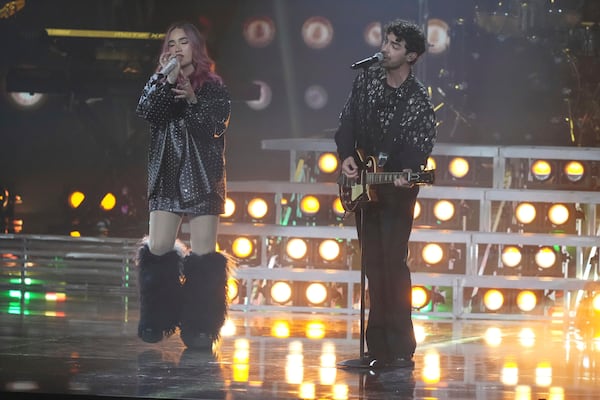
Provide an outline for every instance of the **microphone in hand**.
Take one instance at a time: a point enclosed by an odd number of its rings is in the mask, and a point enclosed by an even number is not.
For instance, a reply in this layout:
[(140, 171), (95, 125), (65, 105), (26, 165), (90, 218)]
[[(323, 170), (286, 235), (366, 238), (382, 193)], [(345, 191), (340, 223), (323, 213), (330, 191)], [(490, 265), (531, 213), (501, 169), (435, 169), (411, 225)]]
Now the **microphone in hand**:
[(165, 75), (169, 74), (178, 64), (178, 60), (177, 57), (173, 57), (164, 65), (158, 73), (158, 74)]
[(352, 69), (367, 68), (375, 63), (380, 62), (384, 59), (383, 55), (381, 52), (377, 52), (372, 56), (356, 62), (352, 64), (350, 68)]

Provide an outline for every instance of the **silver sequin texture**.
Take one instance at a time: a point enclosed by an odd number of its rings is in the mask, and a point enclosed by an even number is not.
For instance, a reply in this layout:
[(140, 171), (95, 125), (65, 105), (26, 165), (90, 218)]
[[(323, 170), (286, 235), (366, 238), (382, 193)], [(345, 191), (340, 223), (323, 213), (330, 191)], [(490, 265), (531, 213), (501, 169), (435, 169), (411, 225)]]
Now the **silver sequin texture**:
[(171, 91), (172, 85), (154, 75), (145, 86), (136, 109), (137, 114), (149, 122), (151, 135), (148, 156), (148, 194), (150, 211), (162, 210), (193, 215), (217, 215), (223, 213), (226, 193), (225, 148), (225, 133), (229, 120), (231, 105), (229, 92), (223, 84), (215, 81), (206, 81), (200, 89), (196, 90), (198, 104), (190, 105), (186, 101), (176, 99)]

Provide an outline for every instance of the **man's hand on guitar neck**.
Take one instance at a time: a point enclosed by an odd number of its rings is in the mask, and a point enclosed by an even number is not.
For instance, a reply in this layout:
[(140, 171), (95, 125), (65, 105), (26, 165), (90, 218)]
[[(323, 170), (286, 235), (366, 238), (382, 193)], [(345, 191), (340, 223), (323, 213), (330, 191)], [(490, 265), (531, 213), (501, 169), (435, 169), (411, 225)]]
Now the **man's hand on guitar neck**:
[(409, 174), (413, 171), (410, 169), (405, 169), (401, 172), (405, 172), (407, 174), (400, 174), (398, 178), (394, 179), (394, 186), (399, 187), (412, 187), (413, 183), (409, 181), (408, 176), (409, 178)]
[(342, 165), (342, 170), (343, 174), (347, 176), (349, 178), (354, 178), (358, 177), (358, 166), (353, 156), (350, 156), (343, 160)]

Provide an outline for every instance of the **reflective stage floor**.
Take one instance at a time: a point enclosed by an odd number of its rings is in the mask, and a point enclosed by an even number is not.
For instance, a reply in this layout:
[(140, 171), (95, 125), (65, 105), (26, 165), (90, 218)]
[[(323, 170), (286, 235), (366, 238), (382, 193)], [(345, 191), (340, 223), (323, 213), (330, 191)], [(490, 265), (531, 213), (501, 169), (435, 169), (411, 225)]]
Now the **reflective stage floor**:
[(241, 399), (600, 399), (600, 342), (580, 337), (577, 332), (564, 323), (541, 322), (414, 320), (418, 343), (414, 369), (374, 371), (341, 369), (335, 366), (341, 361), (357, 358), (360, 354), (359, 317), (249, 312), (232, 312), (223, 332), (223, 338), (213, 354), (191, 351), (184, 348), (177, 334), (157, 344), (147, 344), (136, 338), (137, 306), (113, 301), (115, 296), (99, 296), (69, 301), (61, 310), (28, 315), (14, 311), (0, 314), (0, 398), (48, 398), (59, 394), (58, 398), (96, 398)]

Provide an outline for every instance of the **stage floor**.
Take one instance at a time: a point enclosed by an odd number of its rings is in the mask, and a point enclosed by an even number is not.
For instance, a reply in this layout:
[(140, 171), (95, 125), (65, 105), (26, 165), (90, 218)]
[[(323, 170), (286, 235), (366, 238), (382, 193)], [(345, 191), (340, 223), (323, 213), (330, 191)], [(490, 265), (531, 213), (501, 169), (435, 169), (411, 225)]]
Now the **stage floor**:
[(123, 398), (212, 399), (579, 399), (598, 399), (600, 389), (600, 341), (582, 338), (569, 324), (546, 322), (414, 320), (418, 343), (415, 368), (378, 371), (341, 369), (337, 363), (360, 357), (359, 316), (334, 316), (264, 312), (232, 312), (223, 332), (223, 337), (214, 354), (186, 350), (177, 334), (157, 344), (146, 344), (136, 337), (138, 307), (133, 300), (98, 293), (54, 304), (54, 310), (18, 312), (17, 304), (0, 315), (0, 398), (45, 398), (49, 394), (60, 394), (59, 398), (83, 398), (100, 397)]

